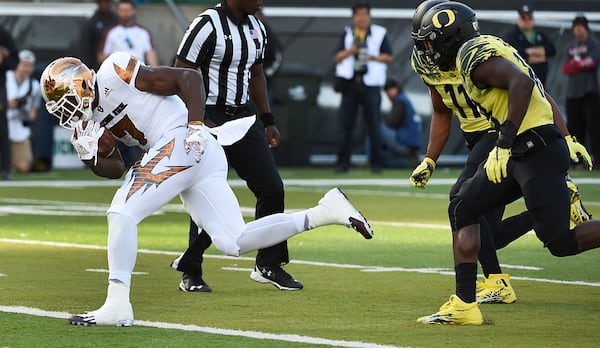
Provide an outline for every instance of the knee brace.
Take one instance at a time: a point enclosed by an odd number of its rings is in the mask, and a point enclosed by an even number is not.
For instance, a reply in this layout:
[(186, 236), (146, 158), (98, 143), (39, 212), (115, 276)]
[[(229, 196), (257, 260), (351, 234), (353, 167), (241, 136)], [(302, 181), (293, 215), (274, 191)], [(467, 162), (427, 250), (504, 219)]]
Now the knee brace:
[(559, 237), (553, 240), (546, 246), (553, 256), (561, 257), (575, 255), (580, 252), (578, 244), (574, 234), (574, 230), (570, 230)]
[(474, 213), (473, 211), (460, 196), (456, 196), (451, 199), (448, 209), (448, 214), (451, 226), (452, 231), (456, 231), (465, 226), (479, 223), (479, 214)]

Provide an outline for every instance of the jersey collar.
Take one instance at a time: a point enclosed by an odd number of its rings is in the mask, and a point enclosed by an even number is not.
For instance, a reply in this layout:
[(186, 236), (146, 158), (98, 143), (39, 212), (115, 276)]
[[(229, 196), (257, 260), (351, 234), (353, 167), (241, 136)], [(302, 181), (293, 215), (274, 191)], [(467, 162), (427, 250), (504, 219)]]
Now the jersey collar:
[(243, 14), (245, 15), (241, 18), (240, 18), (234, 15), (228, 5), (226, 0), (222, 0), (221, 3), (221, 8), (222, 6), (224, 12), (229, 19), (237, 26), (239, 26), (245, 23), (249, 23), (248, 14)]

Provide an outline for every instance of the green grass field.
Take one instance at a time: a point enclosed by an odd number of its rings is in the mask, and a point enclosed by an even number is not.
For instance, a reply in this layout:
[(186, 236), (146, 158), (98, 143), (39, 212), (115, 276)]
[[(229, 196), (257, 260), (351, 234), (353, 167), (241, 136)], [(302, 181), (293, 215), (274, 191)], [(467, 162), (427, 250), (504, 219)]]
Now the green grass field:
[[(430, 326), (416, 323), (416, 317), (433, 313), (454, 291), (451, 237), (447, 221), (447, 194), (458, 169), (438, 169), (426, 191), (408, 187), (408, 170), (389, 170), (378, 176), (360, 168), (345, 175), (335, 175), (331, 169), (281, 169), (286, 186), (286, 208), (292, 210), (313, 206), (328, 188), (339, 185), (369, 220), (376, 233), (372, 240), (365, 240), (355, 231), (338, 226), (323, 227), (294, 237), (288, 241), (292, 262), (285, 268), (306, 286), (302, 291), (286, 292), (250, 280), (249, 273), (254, 264), (253, 253), (240, 258), (225, 257), (212, 246), (204, 263), (205, 279), (213, 288), (213, 293), (184, 293), (177, 290), (181, 274), (169, 268), (169, 264), (187, 245), (188, 218), (177, 199), (139, 225), (139, 252), (132, 285), (132, 303), (137, 324), (131, 328), (68, 326), (65, 316), (98, 308), (105, 300), (107, 277), (106, 245), (107, 231), (105, 211), (119, 182), (99, 179), (84, 171), (57, 171), (40, 175), (16, 176), (13, 181), (0, 183), (0, 347), (104, 347), (114, 345), (129, 347), (422, 347), (496, 346), (501, 347), (596, 346), (600, 340), (597, 318), (600, 313), (600, 249), (569, 258), (554, 258), (531, 233), (498, 252), (504, 272), (509, 273), (519, 301), (509, 305), (481, 305), (486, 324), (480, 327)], [(600, 217), (600, 174), (577, 171), (572, 174), (592, 215)], [(253, 214), (254, 198), (239, 180), (230, 181), (249, 220)], [(521, 200), (508, 206), (507, 215), (519, 212), (524, 208)]]

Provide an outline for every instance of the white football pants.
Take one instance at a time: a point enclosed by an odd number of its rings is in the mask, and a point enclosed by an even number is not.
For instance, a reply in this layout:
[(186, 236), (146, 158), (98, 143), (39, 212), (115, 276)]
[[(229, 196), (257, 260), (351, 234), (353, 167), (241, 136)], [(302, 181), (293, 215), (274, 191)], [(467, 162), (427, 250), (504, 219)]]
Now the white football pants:
[(207, 231), (216, 247), (225, 254), (235, 256), (251, 251), (275, 245), (305, 230), (306, 211), (289, 214), (274, 214), (248, 223), (244, 222), (238, 201), (227, 182), (227, 174), (228, 166), (223, 149), (212, 136), (207, 133), (207, 147), (200, 162), (196, 162), (193, 154), (185, 152), (183, 139), (186, 135), (186, 127), (180, 127), (169, 131), (129, 170), (123, 183), (116, 193), (108, 210), (109, 239), (108, 244), (109, 279), (117, 279), (129, 285), (137, 254), (137, 224), (169, 202), (179, 194), (186, 209), (199, 228)]

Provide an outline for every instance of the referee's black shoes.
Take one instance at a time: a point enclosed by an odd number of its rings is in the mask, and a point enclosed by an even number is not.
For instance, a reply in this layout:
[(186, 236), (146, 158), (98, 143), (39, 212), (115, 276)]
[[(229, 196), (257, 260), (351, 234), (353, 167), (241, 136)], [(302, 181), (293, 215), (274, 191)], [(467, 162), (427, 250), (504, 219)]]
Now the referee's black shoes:
[(256, 265), (254, 269), (251, 273), (250, 278), (255, 281), (261, 283), (268, 283), (272, 284), (276, 287), (281, 290), (286, 290), (290, 291), (303, 289), (303, 284), (297, 280), (293, 278), (290, 274), (285, 271), (279, 266), (270, 266)]
[(179, 287), (180, 290), (186, 292), (213, 292), (209, 285), (204, 282), (201, 276), (195, 275), (190, 275), (183, 273), (181, 281)]

